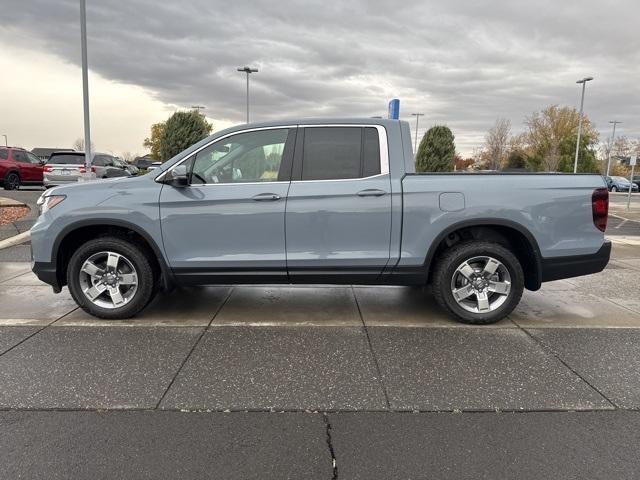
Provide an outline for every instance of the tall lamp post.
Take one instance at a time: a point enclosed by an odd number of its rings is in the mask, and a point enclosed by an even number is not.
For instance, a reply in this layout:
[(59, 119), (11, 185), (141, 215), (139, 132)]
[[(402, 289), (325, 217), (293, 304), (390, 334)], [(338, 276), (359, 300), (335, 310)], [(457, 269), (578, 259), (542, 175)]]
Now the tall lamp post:
[(5, 141), (5, 146), (8, 146), (8, 142), (7, 135), (5, 134), (1, 135), (4, 137)]
[(613, 147), (614, 141), (615, 139), (616, 125), (621, 123), (623, 122), (615, 120), (613, 121), (609, 121), (609, 123), (613, 124), (613, 130), (608, 150), (608, 154), (607, 165), (606, 175), (609, 176), (610, 171), (611, 155), (611, 151)]
[(90, 133), (89, 99), (88, 84), (88, 71), (86, 25), (86, 0), (80, 0), (81, 40), (82, 72), (83, 96), (84, 124), (84, 139), (85, 161), (86, 168), (85, 179), (92, 178), (91, 166), (92, 162), (91, 142)]
[(585, 90), (586, 82), (593, 80), (593, 77), (586, 77), (582, 79), (575, 82), (578, 84), (582, 84), (582, 91), (581, 98), (580, 111), (577, 140), (574, 164), (574, 173), (577, 173), (578, 160), (579, 154), (579, 148), (581, 135), (583, 116), (583, 109)]
[(414, 155), (417, 155), (417, 145), (418, 133), (419, 117), (424, 115), (424, 113), (411, 113), (411, 115), (416, 117), (416, 128), (415, 132), (414, 151)]
[(237, 67), (237, 71), (246, 73), (246, 123), (249, 123), (249, 77), (251, 73), (258, 73), (258, 68), (252, 68), (248, 66), (243, 67)]

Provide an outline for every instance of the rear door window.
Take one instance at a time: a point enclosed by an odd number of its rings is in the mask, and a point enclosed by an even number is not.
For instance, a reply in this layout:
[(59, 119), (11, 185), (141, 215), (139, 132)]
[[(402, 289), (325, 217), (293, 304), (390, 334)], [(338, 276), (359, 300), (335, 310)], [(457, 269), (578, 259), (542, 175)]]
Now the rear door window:
[(377, 129), (373, 127), (306, 127), (304, 133), (301, 180), (329, 180), (362, 178), (381, 174), (379, 138)]
[(23, 151), (18, 150), (14, 150), (13, 153), (14, 160), (21, 163), (29, 163), (29, 161), (25, 152)]

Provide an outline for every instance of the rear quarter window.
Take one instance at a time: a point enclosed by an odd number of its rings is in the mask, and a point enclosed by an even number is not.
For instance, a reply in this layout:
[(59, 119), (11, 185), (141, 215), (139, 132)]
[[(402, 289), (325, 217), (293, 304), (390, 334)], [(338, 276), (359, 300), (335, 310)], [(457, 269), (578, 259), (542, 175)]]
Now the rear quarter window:
[(0, 149), (0, 160), (7, 160), (8, 158), (8, 150), (6, 149)]

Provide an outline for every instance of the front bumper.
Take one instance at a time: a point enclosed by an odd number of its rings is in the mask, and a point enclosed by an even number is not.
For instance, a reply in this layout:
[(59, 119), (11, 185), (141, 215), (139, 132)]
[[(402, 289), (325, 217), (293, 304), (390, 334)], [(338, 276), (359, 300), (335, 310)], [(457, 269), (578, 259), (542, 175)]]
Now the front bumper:
[(541, 263), (542, 271), (542, 282), (550, 281), (586, 275), (601, 272), (609, 262), (612, 245), (610, 241), (606, 240), (601, 247), (595, 254), (547, 258), (543, 258)]

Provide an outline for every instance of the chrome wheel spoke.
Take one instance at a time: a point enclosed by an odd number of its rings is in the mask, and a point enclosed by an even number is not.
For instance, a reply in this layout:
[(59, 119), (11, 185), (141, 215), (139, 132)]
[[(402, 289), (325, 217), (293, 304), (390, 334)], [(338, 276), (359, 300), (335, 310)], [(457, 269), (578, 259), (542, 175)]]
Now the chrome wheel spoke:
[(501, 282), (491, 281), (489, 282), (488, 291), (490, 292), (494, 292), (502, 295), (506, 295), (509, 293), (510, 289), (510, 283), (506, 282)]
[(87, 261), (83, 264), (82, 269), (82, 271), (93, 277), (101, 275), (104, 271), (92, 262), (88, 261)]
[(489, 258), (483, 270), (482, 274), (486, 276), (487, 277), (492, 276), (501, 265), (501, 263), (496, 260), (492, 258)]
[(128, 274), (123, 274), (119, 275), (120, 280), (118, 282), (122, 285), (135, 285), (138, 283), (137, 279), (137, 275), (134, 273), (126, 273)]
[(121, 257), (120, 255), (109, 251), (107, 261), (107, 265), (108, 269), (118, 270), (117, 269), (118, 263)]
[(124, 299), (120, 291), (120, 289), (116, 286), (112, 287), (108, 288), (109, 295), (114, 305), (117, 306), (123, 303)]
[(475, 270), (467, 263), (465, 262), (459, 267), (458, 267), (457, 271), (462, 274), (465, 278), (470, 279), (475, 274)]
[(471, 285), (467, 285), (465, 286), (460, 288), (453, 291), (454, 298), (458, 301), (464, 300), (470, 296), (474, 293), (474, 289)]
[(480, 291), (476, 293), (477, 302), (478, 310), (481, 312), (485, 311), (490, 310), (490, 305), (487, 293), (486, 291)]
[(85, 295), (92, 301), (93, 301), (103, 293), (107, 288), (105, 285), (101, 284), (96, 284), (90, 288), (85, 291)]

